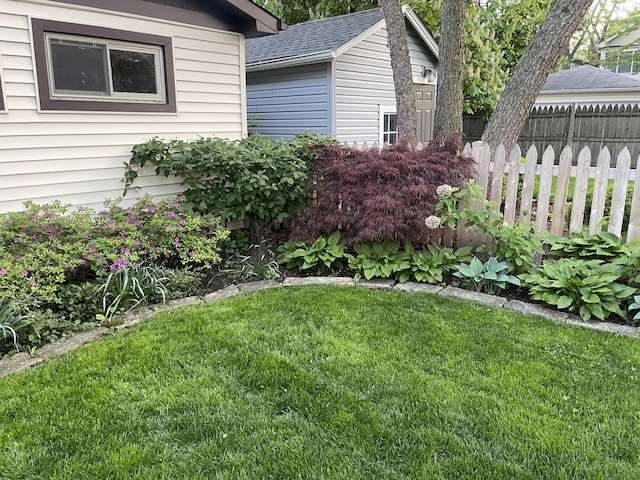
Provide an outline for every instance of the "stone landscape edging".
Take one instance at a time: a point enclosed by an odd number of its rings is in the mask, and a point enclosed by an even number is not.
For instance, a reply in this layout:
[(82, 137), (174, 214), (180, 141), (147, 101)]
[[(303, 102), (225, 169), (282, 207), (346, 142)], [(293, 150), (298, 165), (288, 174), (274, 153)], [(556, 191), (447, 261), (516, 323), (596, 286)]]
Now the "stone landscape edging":
[(352, 277), (324, 277), (287, 277), (281, 282), (266, 280), (232, 285), (208, 294), (203, 297), (188, 297), (146, 307), (123, 315), (118, 318), (121, 323), (113, 327), (96, 327), (81, 331), (63, 340), (48, 344), (30, 353), (22, 352), (7, 359), (0, 360), (0, 378), (28, 369), (44, 362), (50, 358), (60, 357), (84, 345), (121, 330), (127, 329), (149, 318), (159, 312), (185, 306), (212, 303), (243, 294), (252, 293), (260, 290), (295, 286), (322, 285), (347, 286), (381, 290), (429, 293), (472, 302), (478, 305), (504, 309), (524, 314), (542, 317), (556, 322), (613, 333), (640, 339), (640, 332), (636, 327), (597, 321), (585, 321), (576, 315), (525, 302), (449, 286), (445, 287), (427, 284), (409, 282), (396, 284), (393, 280), (362, 280), (356, 283)]

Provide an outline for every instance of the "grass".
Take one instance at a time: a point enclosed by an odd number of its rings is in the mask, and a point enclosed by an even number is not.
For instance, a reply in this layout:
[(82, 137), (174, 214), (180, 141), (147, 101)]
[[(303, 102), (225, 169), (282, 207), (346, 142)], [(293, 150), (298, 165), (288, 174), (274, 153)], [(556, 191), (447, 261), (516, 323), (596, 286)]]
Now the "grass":
[(305, 287), (263, 291), (217, 303), (165, 312), (132, 330), (94, 343), (63, 358), (0, 381), (0, 479), (366, 479), (640, 479), (640, 342), (629, 338), (555, 324), (545, 320), (429, 295), (332, 287)]

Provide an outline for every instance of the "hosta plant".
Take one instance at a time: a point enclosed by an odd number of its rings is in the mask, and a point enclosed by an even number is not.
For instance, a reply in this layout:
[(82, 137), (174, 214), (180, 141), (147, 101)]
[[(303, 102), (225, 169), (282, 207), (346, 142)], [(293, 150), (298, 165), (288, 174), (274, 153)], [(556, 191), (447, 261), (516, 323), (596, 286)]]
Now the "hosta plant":
[(469, 287), (479, 292), (494, 294), (506, 288), (508, 284), (519, 286), (521, 281), (515, 276), (510, 274), (509, 266), (505, 262), (501, 262), (493, 257), (489, 258), (487, 262), (483, 263), (475, 256), (468, 264), (462, 264), (457, 267), (457, 271), (453, 275), (464, 280), (465, 284)]
[(356, 255), (349, 262), (349, 267), (356, 272), (354, 277), (357, 282), (363, 277), (368, 280), (375, 278), (386, 278), (397, 277), (405, 279), (408, 272), (411, 272), (411, 255), (413, 248), (407, 243), (402, 249), (399, 241), (386, 241), (382, 242), (366, 243), (353, 246)]
[(561, 309), (567, 309), (572, 312), (578, 313), (585, 321), (595, 317), (603, 321), (612, 314), (625, 318), (625, 314), (620, 307), (631, 299), (637, 289), (618, 282), (622, 274), (622, 267), (612, 263), (606, 263), (600, 260), (585, 260), (569, 258), (565, 258), (554, 261), (547, 261), (530, 273), (521, 276), (533, 299), (542, 301)]
[(640, 320), (640, 295), (635, 295), (633, 298), (633, 302), (629, 305), (628, 310), (631, 311), (637, 310), (633, 318), (634, 321), (639, 320)]
[(312, 270), (317, 273), (328, 272), (332, 272), (343, 269), (354, 258), (351, 254), (347, 252), (345, 245), (340, 242), (340, 231), (335, 231), (328, 237), (318, 237), (312, 244), (308, 245), (304, 242), (293, 242), (282, 245), (278, 248), (279, 255), (276, 261), (286, 264), (287, 268), (298, 268), (302, 270)]
[(622, 241), (620, 237), (612, 233), (606, 232), (601, 232), (593, 234), (589, 234), (588, 229), (583, 231), (570, 233), (567, 237), (560, 237), (547, 234), (545, 240), (549, 245), (548, 255), (553, 257), (572, 258), (580, 258), (589, 260), (596, 259), (607, 261), (611, 261), (628, 256), (632, 247)]
[[(471, 247), (463, 247), (456, 250), (447, 247), (439, 248), (433, 245), (428, 245), (426, 249), (411, 251), (411, 275), (415, 281), (436, 284), (442, 283), (444, 278), (444, 274), (450, 272), (459, 264), (470, 260)], [(409, 279), (409, 273), (404, 273), (398, 278), (402, 282)]]

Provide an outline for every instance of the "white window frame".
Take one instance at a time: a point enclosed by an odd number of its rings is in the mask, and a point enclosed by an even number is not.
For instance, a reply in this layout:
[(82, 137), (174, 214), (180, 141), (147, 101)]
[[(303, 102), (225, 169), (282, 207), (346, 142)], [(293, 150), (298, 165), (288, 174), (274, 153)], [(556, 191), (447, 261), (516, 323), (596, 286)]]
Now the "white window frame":
[[(81, 100), (122, 102), (161, 103), (166, 103), (166, 95), (163, 48), (159, 46), (133, 43), (76, 35), (45, 32), (45, 42), (48, 80), (52, 100)], [(106, 95), (97, 93), (93, 95), (89, 92), (59, 90), (55, 88), (53, 62), (51, 51), (51, 42), (57, 40), (62, 42), (66, 40), (76, 42), (90, 43), (105, 47), (107, 66), (106, 79), (107, 91)], [(152, 54), (154, 58), (154, 65), (156, 93), (122, 92), (114, 92), (110, 55), (110, 50), (121, 50), (147, 54)]]
[(394, 107), (388, 106), (379, 106), (379, 137), (378, 141), (380, 146), (384, 145), (385, 141), (385, 135), (392, 133), (395, 133), (397, 142), (398, 137), (397, 122), (396, 125), (396, 130), (393, 132), (385, 130), (385, 117), (389, 115), (397, 115), (397, 111)]

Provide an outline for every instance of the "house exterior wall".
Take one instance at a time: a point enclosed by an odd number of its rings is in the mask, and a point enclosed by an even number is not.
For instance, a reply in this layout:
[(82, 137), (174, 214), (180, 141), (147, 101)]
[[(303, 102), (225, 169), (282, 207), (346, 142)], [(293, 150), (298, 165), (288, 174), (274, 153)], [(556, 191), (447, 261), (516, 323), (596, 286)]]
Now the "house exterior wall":
[(331, 66), (330, 62), (247, 73), (247, 109), (250, 126), (250, 131), (275, 138), (290, 138), (305, 132), (327, 135), (331, 134), (330, 112), (331, 108), (330, 95), (331, 91), (329, 82)]
[[(246, 122), (244, 66), (244, 37), (238, 33), (156, 19), (45, 0), (0, 0), (0, 79), (4, 96), (5, 111), (0, 109), (0, 212), (18, 210), (27, 198), (41, 204), (58, 199), (65, 203), (100, 208), (104, 199), (122, 195), (123, 162), (129, 160), (132, 146), (146, 141), (153, 137), (189, 139), (212, 135), (236, 140), (246, 134)], [(136, 112), (41, 111), (40, 107), (31, 32), (31, 18), (69, 22), (168, 37), (172, 38), (177, 112), (172, 113)], [(129, 194), (129, 198), (146, 193), (159, 197), (175, 194), (181, 190), (177, 180), (154, 176), (153, 169), (148, 169), (136, 181), (142, 188), (140, 193)]]
[[(381, 116), (387, 113), (396, 113), (395, 94), (389, 49), (387, 45), (387, 28), (381, 28), (339, 56), (335, 62), (335, 135), (339, 140), (350, 142), (354, 141), (370, 143), (380, 141)], [(435, 69), (435, 59), (429, 55), (416, 34), (409, 27), (409, 49), (414, 83), (428, 83), (422, 75), (422, 64)]]

